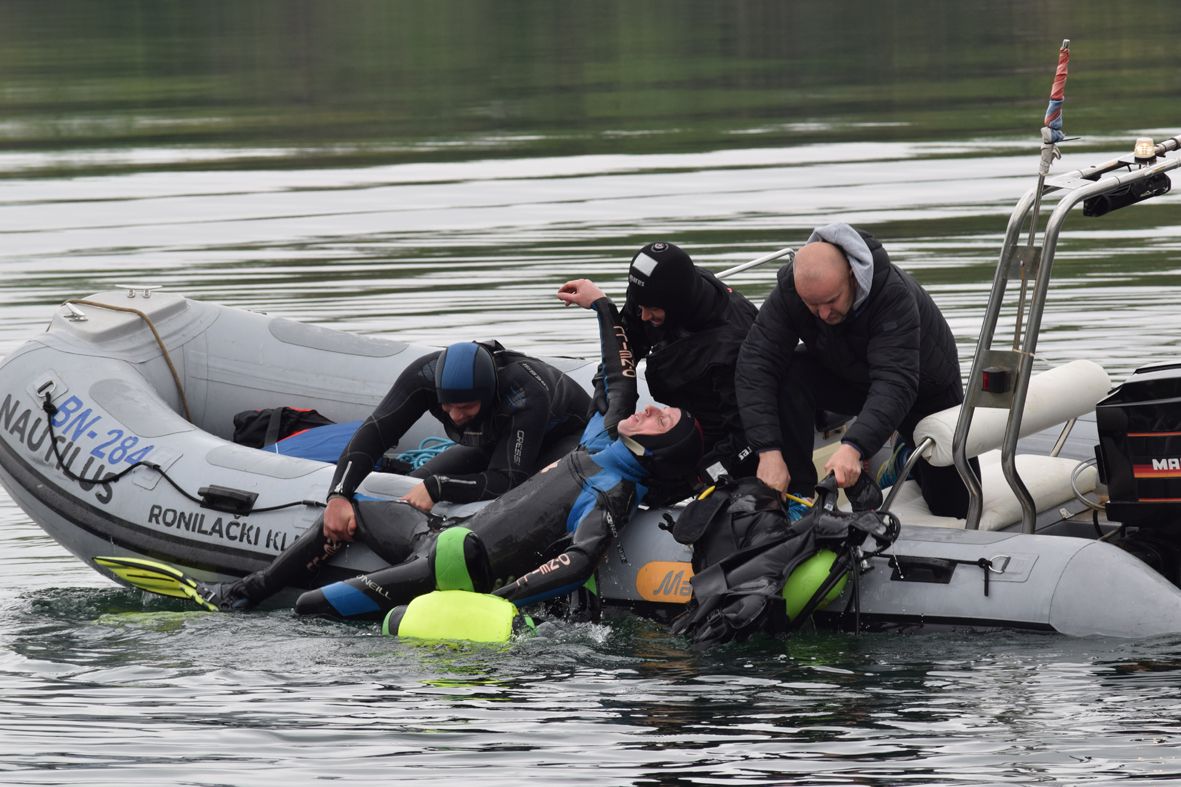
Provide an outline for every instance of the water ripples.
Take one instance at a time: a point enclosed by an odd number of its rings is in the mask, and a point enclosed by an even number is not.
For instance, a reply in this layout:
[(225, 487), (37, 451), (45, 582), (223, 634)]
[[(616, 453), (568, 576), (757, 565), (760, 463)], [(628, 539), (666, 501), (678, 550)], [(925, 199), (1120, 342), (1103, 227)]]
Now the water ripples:
[[(293, 783), (340, 778), (500, 784), (763, 783), (834, 784), (1095, 782), (1137, 777), (1165, 780), (1181, 772), (1175, 748), (1181, 641), (1126, 643), (1013, 634), (811, 635), (695, 653), (651, 623), (628, 618), (596, 626), (559, 624), (503, 649), (411, 645), (379, 638), (371, 628), (293, 619), (284, 613), (224, 617), (190, 612), (178, 603), (117, 589), (55, 545), (6, 498), (0, 506), (0, 781), (27, 784)], [(435, 344), (480, 336), (537, 353), (586, 356), (597, 351), (594, 319), (552, 298), (562, 281), (588, 275), (622, 298), (626, 263), (641, 244), (660, 237), (683, 244), (699, 262), (717, 271), (804, 240), (813, 225), (837, 219), (874, 225), (895, 258), (929, 287), (948, 315), (966, 367), (977, 335), (1009, 207), (1032, 182), (1028, 152), (1002, 140), (963, 144), (897, 143), (653, 156), (597, 156), (344, 169), (113, 174), (69, 179), (32, 179), (52, 158), (30, 154), (14, 164), (28, 175), (0, 181), (1, 349), (5, 354), (42, 329), (60, 301), (133, 282), (343, 329)], [(1167, 209), (1150, 205), (1130, 219), (1065, 235), (1039, 346), (1040, 363), (1099, 357), (1116, 379), (1144, 361), (1177, 357), (1181, 234)], [(774, 282), (774, 265), (736, 275), (731, 283), (758, 301)], [(154, 151), (162, 166), (185, 158), (181, 152)], [(1063, 169), (1093, 162), (1075, 157)]]

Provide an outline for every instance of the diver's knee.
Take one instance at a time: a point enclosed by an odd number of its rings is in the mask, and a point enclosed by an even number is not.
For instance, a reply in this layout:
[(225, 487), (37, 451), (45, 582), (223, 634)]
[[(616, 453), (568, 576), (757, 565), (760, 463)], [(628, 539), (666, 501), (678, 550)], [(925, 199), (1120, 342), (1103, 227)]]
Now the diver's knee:
[(490, 592), (492, 588), (491, 569), (485, 547), (477, 534), (466, 528), (456, 526), (443, 531), (439, 536), (431, 553), (430, 560), (435, 579), (435, 587), (439, 590), (473, 590), (480, 593)]

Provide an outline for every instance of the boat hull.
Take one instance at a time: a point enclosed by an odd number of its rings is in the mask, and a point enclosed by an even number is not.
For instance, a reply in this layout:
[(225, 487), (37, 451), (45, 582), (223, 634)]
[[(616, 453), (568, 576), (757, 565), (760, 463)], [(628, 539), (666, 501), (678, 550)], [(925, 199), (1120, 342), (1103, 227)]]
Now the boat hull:
[[(903, 526), (902, 535), (886, 553), (868, 561), (868, 569), (857, 577), (860, 623), (866, 627), (912, 626), (1021, 629), (1081, 636), (1145, 637), (1181, 633), (1181, 590), (1131, 554), (1106, 542), (1078, 537)], [(851, 618), (854, 583), (848, 583), (842, 596), (819, 615), (828, 625), (847, 625)]]
[[(358, 419), (370, 412), (405, 365), (433, 348), (351, 335), (166, 294), (137, 299), (120, 292), (99, 294), (78, 303), (87, 320), (72, 323), (61, 309), (46, 333), (30, 341), (0, 363), (0, 481), (24, 511), (67, 550), (92, 566), (95, 556), (129, 556), (164, 561), (204, 581), (227, 581), (264, 567), (320, 516), (334, 466), (232, 444), (233, 415), (242, 410), (290, 405), (315, 408), (336, 422)], [(1181, 632), (1181, 591), (1134, 557), (1110, 545), (1081, 538), (905, 525), (900, 540), (819, 616), (836, 624), (857, 587), (861, 621), (870, 624), (997, 626), (1084, 635), (1139, 636)], [(604, 602), (674, 613), (691, 598), (691, 549), (674, 541), (662, 524), (669, 510), (640, 510), (601, 565), (597, 584)], [(317, 579), (328, 582), (381, 568), (383, 562), (359, 543), (341, 551)], [(373, 472), (358, 491), (374, 499), (396, 499), (417, 482), (405, 477)], [(581, 359), (549, 359), (589, 387), (597, 364)], [(426, 415), (405, 435), (404, 447), (443, 432), (439, 424)], [(481, 504), (441, 506), (441, 513), (459, 516), (475, 511)], [(250, 499), (249, 514), (235, 510), (234, 499)], [(276, 597), (274, 604), (289, 604), (298, 587)], [(992, 565), (986, 587), (981, 559)]]

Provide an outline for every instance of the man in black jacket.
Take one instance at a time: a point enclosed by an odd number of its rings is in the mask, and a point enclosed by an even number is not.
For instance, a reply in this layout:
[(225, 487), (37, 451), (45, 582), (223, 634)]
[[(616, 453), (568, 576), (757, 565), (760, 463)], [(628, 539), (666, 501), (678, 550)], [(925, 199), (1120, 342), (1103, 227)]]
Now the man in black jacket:
[[(815, 413), (819, 408), (857, 416), (825, 467), (843, 489), (853, 485), (861, 474), (863, 460), (875, 454), (895, 431), (913, 446), (913, 429), (924, 416), (964, 401), (957, 350), (950, 328), (932, 299), (912, 277), (891, 263), (882, 245), (870, 235), (842, 223), (816, 229), (794, 260), (779, 271), (777, 285), (768, 296), (739, 355), (736, 374), (738, 400), (747, 439), (759, 455), (757, 476), (772, 488), (810, 498), (817, 480), (812, 458)], [(954, 468), (936, 468), (920, 460), (913, 473), (933, 514), (964, 517), (967, 509), (967, 491)]]
[[(734, 386), (734, 372), (739, 350), (758, 311), (745, 297), (722, 284), (710, 271), (695, 266), (687, 253), (669, 242), (648, 243), (634, 255), (629, 268), (627, 295), (620, 319), (636, 363), (646, 358), (645, 376), (651, 395), (659, 402), (691, 411), (703, 428), (706, 452), (702, 465), (707, 466), (719, 461), (729, 474), (737, 477), (754, 475), (758, 460), (744, 438)], [(565, 283), (556, 294), (564, 303), (590, 308), (605, 295), (591, 280), (581, 279)]]

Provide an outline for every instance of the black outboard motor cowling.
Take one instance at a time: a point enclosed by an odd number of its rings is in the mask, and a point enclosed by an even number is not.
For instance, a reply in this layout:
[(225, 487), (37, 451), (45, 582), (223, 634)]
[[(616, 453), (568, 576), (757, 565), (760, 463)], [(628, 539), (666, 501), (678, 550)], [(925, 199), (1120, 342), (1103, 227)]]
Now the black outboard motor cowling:
[(1175, 528), (1181, 531), (1181, 362), (1140, 368), (1095, 407), (1099, 444), (1096, 449), (1100, 479), (1107, 485), (1109, 500), (1105, 506), (1110, 520), (1144, 528)]

